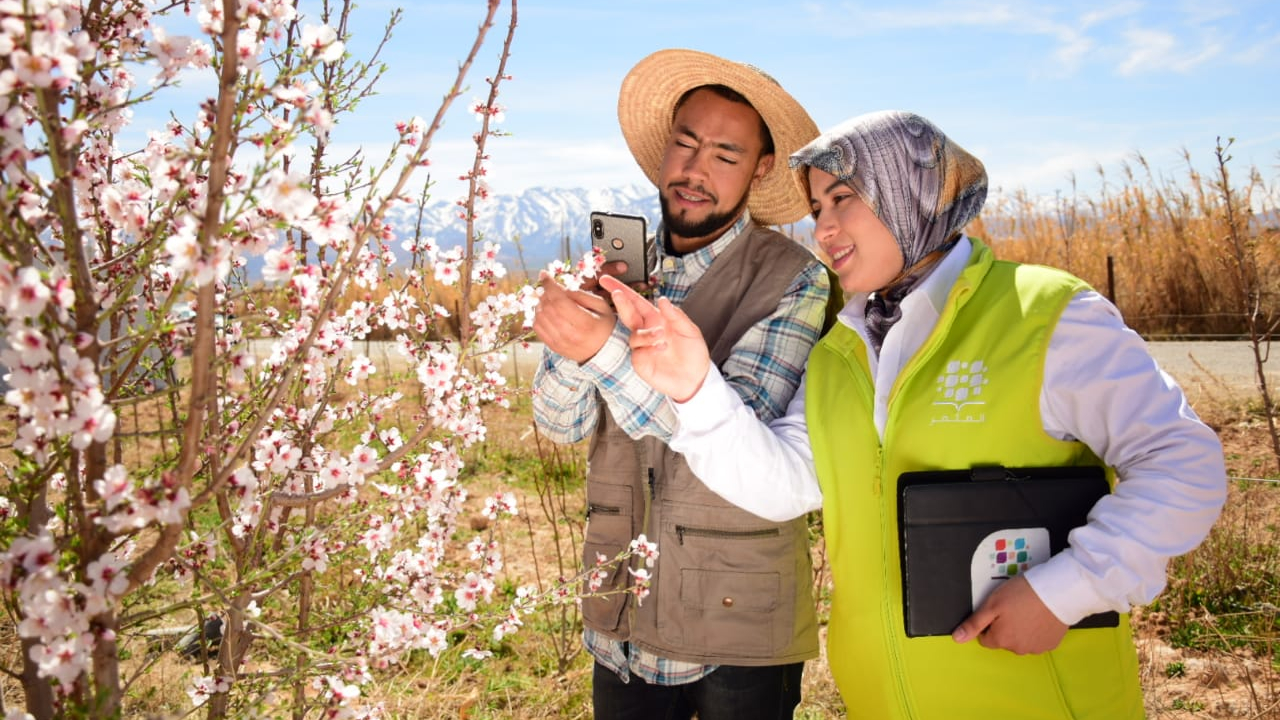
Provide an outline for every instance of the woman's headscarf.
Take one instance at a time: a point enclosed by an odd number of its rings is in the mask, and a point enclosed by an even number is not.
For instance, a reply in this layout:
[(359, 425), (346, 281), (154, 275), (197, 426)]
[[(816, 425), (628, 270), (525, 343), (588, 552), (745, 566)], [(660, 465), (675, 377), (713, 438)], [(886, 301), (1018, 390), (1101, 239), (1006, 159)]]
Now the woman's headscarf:
[(866, 307), (867, 325), (878, 353), (887, 330), (901, 317), (900, 301), (925, 278), (958, 237), (962, 229), (978, 214), (986, 198), (987, 180), (983, 163), (952, 141), (927, 119), (907, 111), (882, 111), (854, 117), (828, 131), (790, 156), (790, 167), (795, 169), (806, 198), (810, 197), (807, 167), (816, 167), (847, 183), (874, 212), (896, 240), (905, 260), (903, 273), (870, 296)]

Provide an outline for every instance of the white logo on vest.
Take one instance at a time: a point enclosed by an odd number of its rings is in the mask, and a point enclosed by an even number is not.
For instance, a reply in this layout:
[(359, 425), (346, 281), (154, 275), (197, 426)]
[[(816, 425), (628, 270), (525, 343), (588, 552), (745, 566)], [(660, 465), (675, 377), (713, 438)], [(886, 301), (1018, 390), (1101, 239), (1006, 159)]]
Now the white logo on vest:
[(989, 383), (988, 368), (983, 360), (978, 360), (967, 362), (952, 360), (947, 363), (946, 372), (937, 378), (937, 394), (933, 406), (946, 411), (934, 417), (931, 423), (985, 423), (985, 401), (981, 398), (983, 387)]

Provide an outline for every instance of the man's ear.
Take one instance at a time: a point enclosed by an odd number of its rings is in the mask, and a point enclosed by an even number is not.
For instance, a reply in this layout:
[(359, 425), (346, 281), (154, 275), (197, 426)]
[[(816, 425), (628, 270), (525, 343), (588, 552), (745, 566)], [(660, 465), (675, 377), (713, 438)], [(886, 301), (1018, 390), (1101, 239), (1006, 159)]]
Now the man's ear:
[(761, 180), (773, 167), (775, 160), (775, 154), (762, 155), (757, 163), (753, 177), (753, 183)]

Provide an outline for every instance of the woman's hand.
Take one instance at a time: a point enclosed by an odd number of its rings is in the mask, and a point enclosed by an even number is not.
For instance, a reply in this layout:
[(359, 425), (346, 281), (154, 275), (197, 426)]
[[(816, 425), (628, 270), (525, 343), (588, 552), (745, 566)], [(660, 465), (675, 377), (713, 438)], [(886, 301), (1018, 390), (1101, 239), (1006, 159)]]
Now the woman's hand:
[(976, 637), (982, 646), (993, 649), (1006, 649), (1019, 655), (1043, 653), (1054, 649), (1060, 644), (1069, 628), (1055, 617), (1035, 592), (1024, 576), (1019, 575), (994, 589), (979, 608), (954, 631), (953, 638), (958, 643), (968, 642)]
[(710, 365), (709, 351), (698, 327), (667, 298), (659, 298), (656, 306), (613, 277), (601, 276), (599, 285), (610, 293), (618, 319), (631, 330), (632, 364), (638, 375), (654, 388), (677, 402), (686, 402), (699, 390)]

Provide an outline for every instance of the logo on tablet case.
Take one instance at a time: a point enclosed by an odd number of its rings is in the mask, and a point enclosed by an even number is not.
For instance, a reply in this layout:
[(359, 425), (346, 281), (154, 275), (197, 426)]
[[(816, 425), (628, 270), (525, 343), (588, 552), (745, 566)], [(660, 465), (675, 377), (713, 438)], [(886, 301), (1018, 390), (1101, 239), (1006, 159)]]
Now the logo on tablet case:
[(1047, 559), (1050, 554), (1050, 542), (1048, 528), (1029, 528), (1005, 529), (990, 534), (976, 547), (971, 560), (971, 591), (972, 607), (976, 609), (991, 591), (1001, 583), (1023, 573), (1031, 567)]
[(946, 409), (947, 413), (935, 417), (932, 422), (936, 423), (951, 422), (980, 423), (985, 422), (985, 401), (982, 397), (983, 389), (990, 381), (988, 375), (989, 369), (983, 360), (966, 361), (952, 360), (947, 363), (945, 372), (937, 378), (936, 395), (933, 405)]

